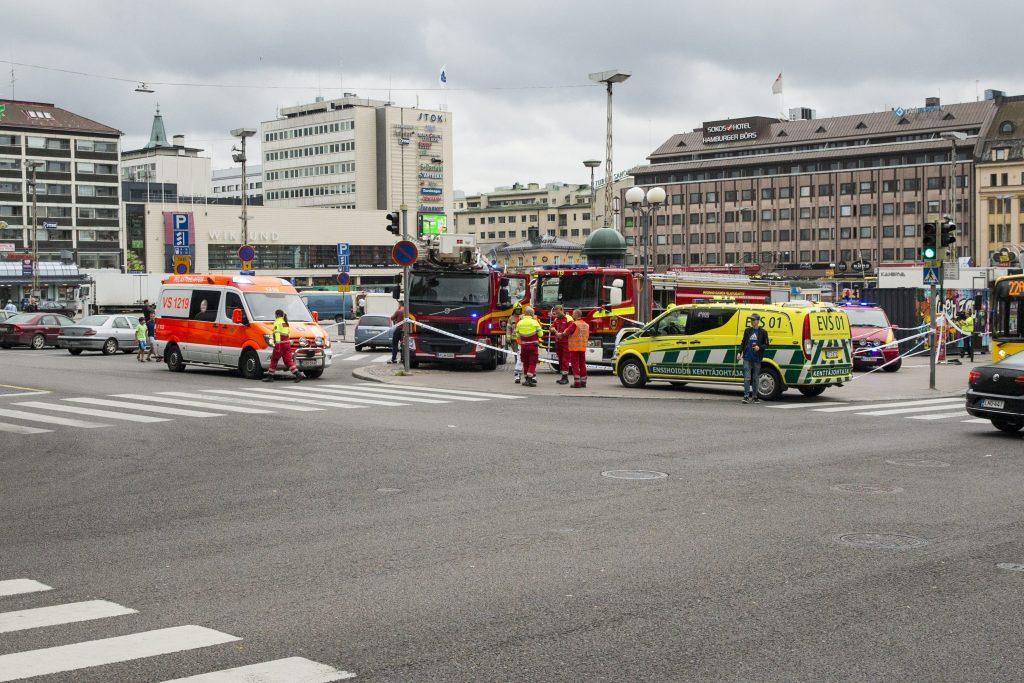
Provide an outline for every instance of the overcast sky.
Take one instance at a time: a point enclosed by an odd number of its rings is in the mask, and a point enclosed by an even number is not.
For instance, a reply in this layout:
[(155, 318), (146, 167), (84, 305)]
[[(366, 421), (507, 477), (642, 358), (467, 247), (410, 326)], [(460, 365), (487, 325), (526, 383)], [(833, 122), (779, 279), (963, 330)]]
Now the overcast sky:
[[(160, 103), (169, 135), (181, 133), (213, 157), (215, 168), (230, 165), (228, 129), (273, 119), (277, 108), (349, 91), (375, 98), (391, 97), (397, 104), (436, 107), (443, 101), (452, 113), (455, 187), (471, 193), (514, 182), (587, 181), (583, 159), (604, 157), (604, 90), (588, 86), (587, 73), (613, 68), (632, 72), (632, 79), (617, 87), (615, 103), (615, 167), (619, 171), (639, 162), (666, 137), (713, 119), (780, 112), (770, 84), (783, 71), (785, 106), (810, 106), (823, 116), (923, 105), (924, 97), (938, 94), (944, 102), (973, 100), (988, 87), (1024, 94), (1024, 73), (1019, 69), (1024, 3), (1005, 0), (966, 2), (927, 1), (671, 2), (444, 2), (437, 0), (247, 2), (118, 0), (19, 2), (0, 1), (4, 29), (0, 59), (152, 82), (207, 84), (211, 86), (154, 85), (155, 94), (135, 94), (134, 84), (16, 66), (15, 98), (51, 102), (125, 131), (124, 150), (140, 146), (147, 139), (155, 104)], [(437, 92), (440, 66), (447, 65), (449, 91)], [(10, 97), (9, 72), (0, 74), (0, 97)]]

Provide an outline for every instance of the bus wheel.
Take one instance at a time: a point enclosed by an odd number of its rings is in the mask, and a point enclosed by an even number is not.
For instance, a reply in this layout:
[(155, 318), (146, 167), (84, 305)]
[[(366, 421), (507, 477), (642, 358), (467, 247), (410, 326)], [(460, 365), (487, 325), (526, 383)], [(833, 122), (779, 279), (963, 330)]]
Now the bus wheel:
[(642, 388), (647, 382), (646, 373), (641, 362), (635, 358), (631, 358), (619, 363), (618, 374), (621, 383), (628, 388)]
[(774, 368), (768, 367), (762, 369), (757, 379), (757, 386), (756, 386), (758, 397), (762, 400), (770, 401), (777, 400), (781, 395), (785, 387), (778, 373)]
[(811, 385), (809, 386), (801, 386), (797, 387), (798, 391), (803, 395), (809, 397), (815, 397), (821, 395), (825, 391), (826, 387), (825, 385)]

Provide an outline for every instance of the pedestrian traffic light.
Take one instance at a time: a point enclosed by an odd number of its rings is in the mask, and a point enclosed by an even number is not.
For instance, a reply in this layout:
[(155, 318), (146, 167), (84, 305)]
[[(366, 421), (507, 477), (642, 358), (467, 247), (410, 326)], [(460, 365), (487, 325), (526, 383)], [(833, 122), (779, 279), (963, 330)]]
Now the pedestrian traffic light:
[(392, 212), (385, 215), (389, 222), (386, 228), (387, 230), (397, 236), (400, 231), (400, 217), (398, 212)]
[(923, 227), (922, 256), (923, 260), (934, 260), (937, 255), (937, 244), (938, 222), (926, 222)]
[(949, 217), (946, 217), (941, 226), (941, 246), (945, 247), (955, 243), (957, 226)]

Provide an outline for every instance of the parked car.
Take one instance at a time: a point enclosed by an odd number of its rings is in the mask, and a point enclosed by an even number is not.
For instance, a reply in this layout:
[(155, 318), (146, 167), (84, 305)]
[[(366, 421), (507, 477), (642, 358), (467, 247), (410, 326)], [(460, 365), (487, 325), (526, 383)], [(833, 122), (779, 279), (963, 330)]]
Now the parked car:
[(371, 349), (379, 347), (390, 348), (392, 335), (387, 333), (392, 324), (388, 317), (379, 315), (364, 315), (358, 320), (355, 331), (355, 350), (360, 351), (367, 347)]
[(977, 367), (969, 373), (969, 386), (966, 396), (966, 410), (970, 415), (990, 420), (997, 429), (1009, 433), (1015, 433), (1024, 429), (1024, 350), (1009, 356), (996, 364)]
[(56, 346), (63, 327), (75, 324), (67, 316), (51, 313), (21, 313), (13, 316), (0, 324), (0, 348), (10, 348), (14, 346), (27, 346), (37, 350), (49, 346)]
[(882, 308), (867, 302), (844, 302), (839, 305), (840, 309), (846, 312), (850, 322), (853, 351), (854, 369), (866, 369), (884, 365), (883, 369), (887, 372), (896, 372), (901, 368), (902, 362), (899, 346), (893, 343), (895, 339), (893, 326)]
[(99, 351), (106, 355), (111, 355), (120, 350), (126, 353), (131, 353), (137, 349), (135, 332), (138, 316), (118, 315), (91, 315), (74, 324), (64, 327), (58, 339), (58, 346), (68, 349), (72, 355), (79, 355), (85, 350)]
[(18, 313), (13, 313), (0, 309), (0, 322), (3, 322)]

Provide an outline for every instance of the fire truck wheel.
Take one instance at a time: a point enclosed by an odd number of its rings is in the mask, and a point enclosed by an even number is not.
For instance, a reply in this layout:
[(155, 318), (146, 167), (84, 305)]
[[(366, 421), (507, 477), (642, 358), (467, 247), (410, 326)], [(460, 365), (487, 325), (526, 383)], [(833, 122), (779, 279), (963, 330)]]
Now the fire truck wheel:
[(647, 382), (647, 378), (646, 373), (641, 362), (633, 357), (620, 362), (618, 369), (618, 375), (621, 383), (628, 388), (642, 388)]
[(487, 359), (481, 363), (481, 368), (486, 371), (494, 371), (497, 367), (497, 353), (491, 353)]

